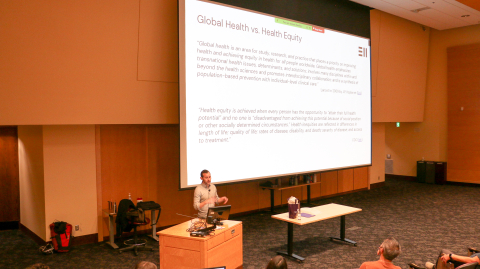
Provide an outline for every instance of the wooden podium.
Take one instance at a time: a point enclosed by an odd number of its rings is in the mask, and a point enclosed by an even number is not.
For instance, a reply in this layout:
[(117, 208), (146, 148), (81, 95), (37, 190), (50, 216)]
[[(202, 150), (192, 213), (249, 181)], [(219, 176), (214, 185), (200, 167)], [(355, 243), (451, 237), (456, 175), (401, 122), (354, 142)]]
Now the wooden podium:
[(203, 237), (191, 237), (189, 232), (185, 231), (191, 226), (191, 220), (156, 233), (159, 237), (160, 269), (181, 268), (206, 268), (220, 266), (226, 266), (227, 269), (234, 269), (243, 266), (243, 239), (242, 222), (238, 221), (224, 221), (225, 228), (215, 230), (215, 235)]

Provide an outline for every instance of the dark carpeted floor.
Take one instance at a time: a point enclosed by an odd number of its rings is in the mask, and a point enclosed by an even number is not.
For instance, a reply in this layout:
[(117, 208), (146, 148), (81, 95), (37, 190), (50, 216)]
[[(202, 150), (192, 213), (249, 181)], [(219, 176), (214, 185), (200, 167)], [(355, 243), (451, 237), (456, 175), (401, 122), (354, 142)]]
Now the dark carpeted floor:
[[(369, 191), (364, 191), (314, 202), (320, 205), (330, 203), (336, 203), (360, 208), (364, 211), (346, 216), (346, 237), (357, 242), (358, 247), (329, 241), (329, 236), (339, 236), (340, 219), (336, 218), (303, 226), (294, 226), (294, 253), (306, 258), (305, 262), (299, 263), (288, 259), (288, 268), (357, 268), (365, 261), (377, 260), (376, 252), (378, 247), (386, 237), (393, 236), (401, 243), (403, 253), (393, 262), (402, 268), (408, 268), (407, 263), (414, 262), (422, 265), (427, 261), (432, 261), (443, 247), (465, 256), (468, 246), (480, 247), (480, 224), (477, 212), (480, 199), (480, 188), (448, 185), (433, 185), (388, 179), (384, 187)], [(41, 262), (54, 268), (134, 268), (137, 262), (144, 260), (159, 264), (158, 242), (151, 240), (149, 244), (155, 246), (154, 252), (140, 252), (137, 257), (131, 252), (120, 254), (104, 243), (92, 244), (74, 247), (70, 253), (47, 255), (38, 253), (38, 245), (18, 230), (0, 232), (0, 268), (24, 268), (35, 263)], [(234, 218), (243, 222), (244, 268), (264, 268), (270, 259), (276, 255), (276, 251), (285, 251), (287, 247), (287, 223), (272, 219), (270, 213), (257, 213), (251, 215)], [(285, 213), (286, 208), (276, 210)]]

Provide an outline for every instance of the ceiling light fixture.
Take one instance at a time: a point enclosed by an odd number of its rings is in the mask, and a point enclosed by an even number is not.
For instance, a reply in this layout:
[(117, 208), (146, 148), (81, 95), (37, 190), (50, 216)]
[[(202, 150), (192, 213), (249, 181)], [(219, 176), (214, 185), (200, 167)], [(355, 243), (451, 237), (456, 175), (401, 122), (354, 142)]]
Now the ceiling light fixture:
[(471, 16), (469, 15), (462, 15), (461, 17), (465, 18)]
[(418, 12), (426, 10), (431, 9), (431, 8), (427, 6), (422, 8), (411, 10), (411, 12), (418, 13)]

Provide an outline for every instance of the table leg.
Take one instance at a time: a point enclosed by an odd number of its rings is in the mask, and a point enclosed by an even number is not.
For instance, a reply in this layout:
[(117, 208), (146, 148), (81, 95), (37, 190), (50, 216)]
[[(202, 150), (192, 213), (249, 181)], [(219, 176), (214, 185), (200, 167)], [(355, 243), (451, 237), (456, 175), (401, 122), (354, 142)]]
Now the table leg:
[(270, 189), (271, 199), (271, 212), (274, 213), (275, 213), (274, 210), (274, 190), (272, 189)]
[(335, 240), (340, 241), (351, 244), (355, 246), (357, 246), (357, 244), (355, 241), (348, 239), (345, 238), (345, 216), (341, 216), (341, 221), (340, 234), (340, 238), (334, 237), (330, 237), (330, 240)]
[(311, 194), (310, 185), (307, 185), (307, 203), (310, 204), (311, 204)]
[(307, 203), (303, 206), (310, 207), (314, 207), (318, 205), (316, 205), (311, 203), (311, 186), (309, 185), (307, 185)]
[(109, 242), (106, 243), (110, 245), (115, 249), (117, 249), (119, 248), (114, 242), (115, 227), (114, 226), (114, 216), (109, 214)]
[(293, 223), (288, 223), (288, 243), (287, 252), (278, 251), (277, 254), (285, 256), (290, 257), (299, 261), (302, 262), (306, 259), (293, 253)]
[[(159, 239), (156, 234), (156, 223), (152, 225), (152, 235), (150, 237), (157, 241), (159, 241)], [(155, 221), (156, 221), (155, 211), (157, 210), (151, 210), (151, 220), (153, 224), (154, 222)]]

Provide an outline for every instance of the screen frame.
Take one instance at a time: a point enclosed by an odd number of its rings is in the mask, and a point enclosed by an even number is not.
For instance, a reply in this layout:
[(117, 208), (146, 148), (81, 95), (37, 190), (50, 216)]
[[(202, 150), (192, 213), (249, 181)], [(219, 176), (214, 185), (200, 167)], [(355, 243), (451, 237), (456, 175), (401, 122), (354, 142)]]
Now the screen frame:
[[(177, 3), (177, 18), (178, 40), (179, 51), (178, 56), (178, 108), (179, 130), (179, 180), (179, 191), (196, 189), (202, 182), (192, 186), (182, 187), (182, 171), (188, 177), (186, 167), (187, 163), (186, 126), (186, 94), (181, 90), (186, 88), (185, 62), (186, 61), (185, 44), (185, 0), (179, 0)], [(225, 182), (211, 182), (217, 186), (222, 186), (247, 182), (264, 181), (283, 177), (321, 173), (324, 172), (339, 171), (358, 168), (371, 167), (373, 158), (373, 143), (372, 100), (372, 63), (371, 38), (345, 32), (285, 17), (227, 4), (214, 1), (204, 0), (196, 0), (203, 2), (241, 10), (258, 14), (268, 16), (317, 27), (336, 32), (368, 40), (368, 45), (370, 49), (369, 57), (370, 65), (370, 144), (370, 162), (366, 164), (314, 170), (256, 177), (232, 180)]]

